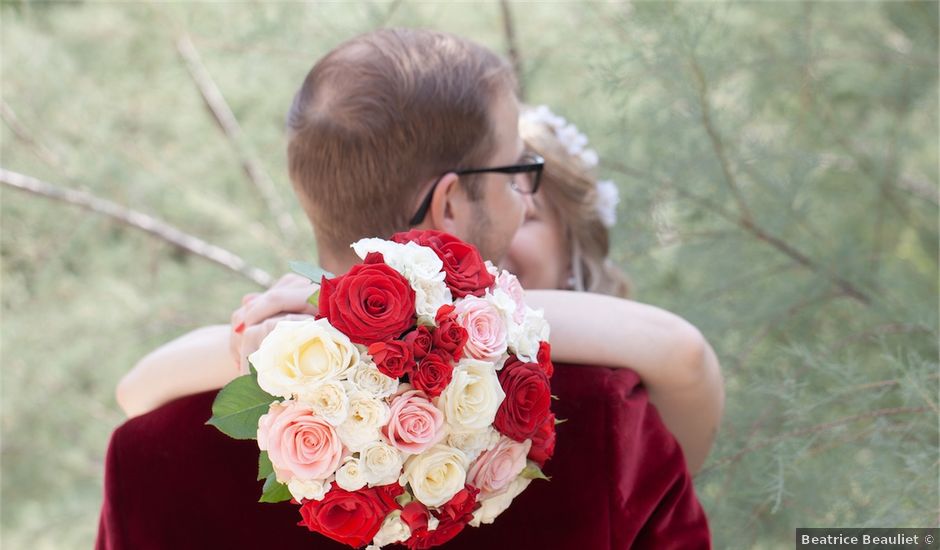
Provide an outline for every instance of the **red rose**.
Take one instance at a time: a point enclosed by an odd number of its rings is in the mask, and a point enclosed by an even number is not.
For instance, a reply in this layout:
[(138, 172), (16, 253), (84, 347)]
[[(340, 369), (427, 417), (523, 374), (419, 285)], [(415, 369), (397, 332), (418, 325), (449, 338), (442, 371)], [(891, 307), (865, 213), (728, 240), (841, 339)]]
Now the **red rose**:
[(426, 506), (419, 501), (415, 500), (406, 505), (402, 508), (401, 517), (402, 521), (407, 525), (412, 532), (427, 528), (429, 517), (429, 512)]
[(331, 279), (322, 278), (319, 299), (319, 313), (316, 318), (327, 318), (331, 325), (348, 336), (352, 342), (367, 345), (375, 342), (395, 339), (415, 325), (415, 294), (407, 279), (386, 264), (376, 261), (382, 256), (373, 252), (367, 259), (370, 263), (358, 264), (344, 275)]
[(438, 323), (450, 316), (456, 309), (456, 306), (453, 304), (445, 304), (440, 306), (438, 310), (435, 315), (435, 321)]
[(528, 458), (536, 462), (541, 467), (552, 457), (554, 452), (556, 439), (555, 424), (556, 418), (554, 414), (550, 413), (532, 438), (532, 443)]
[(415, 362), (412, 353), (412, 347), (405, 342), (397, 340), (391, 340), (384, 342), (377, 342), (369, 345), (368, 352), (372, 357), (379, 371), (391, 378), (397, 379), (412, 372), (415, 366)]
[(431, 332), (426, 326), (421, 325), (415, 330), (409, 333), (404, 337), (404, 341), (411, 346), (414, 359), (419, 361), (425, 357), (431, 350), (433, 343)]
[(380, 528), (389, 510), (381, 495), (374, 489), (365, 489), (353, 492), (346, 491), (338, 487), (333, 487), (321, 501), (308, 500), (299, 508), (303, 519), (299, 524), (341, 543), (354, 547), (360, 547), (370, 543)]
[(445, 274), (445, 283), (450, 289), (454, 298), (460, 298), (468, 295), (483, 296), (485, 290), (494, 284), (495, 278), (487, 271), (485, 263), (475, 247), (447, 233), (430, 230), (412, 230), (405, 233), (396, 233), (391, 240), (398, 243), (414, 242), (420, 245), (433, 249), (443, 262)]
[(435, 530), (429, 531), (425, 528), (417, 531), (412, 531), (411, 537), (403, 543), (411, 550), (422, 550), (427, 549), (441, 545), (451, 540), (463, 530), (467, 522), (441, 521)]
[(397, 497), (404, 493), (404, 488), (396, 482), (385, 485), (377, 486), (373, 488), (377, 497), (380, 499), (387, 513), (393, 510), (400, 509), (401, 507), (396, 500)]
[(545, 372), (548, 377), (552, 377), (554, 369), (553, 364), (551, 361), (550, 353), (551, 347), (547, 341), (541, 341), (539, 347), (537, 354), (537, 361), (539, 365)]
[(494, 425), (498, 431), (511, 438), (520, 442), (533, 437), (550, 413), (550, 385), (548, 377), (537, 363), (524, 363), (514, 356), (509, 357), (499, 375), (501, 385), (506, 395), (497, 412)]
[(464, 489), (459, 492), (433, 514), (439, 521), (437, 528), (431, 531), (427, 530), (429, 514), (425, 506), (417, 502), (410, 503), (402, 510), (402, 520), (408, 525), (412, 536), (404, 543), (411, 549), (426, 549), (446, 543), (457, 535), (472, 518), (472, 512), (477, 503), (476, 499), (480, 489), (466, 485)]
[(457, 493), (446, 503), (438, 509), (436, 516), (442, 521), (460, 521), (469, 522), (472, 517), (472, 512), (476, 508), (477, 500), (480, 490), (468, 484), (466, 484), (464, 489)]
[(448, 317), (438, 320), (438, 326), (433, 333), (433, 344), (435, 349), (445, 352), (452, 357), (454, 361), (459, 361), (463, 353), (464, 348), (469, 338), (467, 330), (463, 327), (459, 325), (454, 317)]
[(439, 350), (434, 350), (425, 357), (416, 368), (410, 379), (414, 387), (425, 392), (429, 398), (437, 397), (445, 389), (452, 379), (453, 367), (450, 361), (450, 356)]

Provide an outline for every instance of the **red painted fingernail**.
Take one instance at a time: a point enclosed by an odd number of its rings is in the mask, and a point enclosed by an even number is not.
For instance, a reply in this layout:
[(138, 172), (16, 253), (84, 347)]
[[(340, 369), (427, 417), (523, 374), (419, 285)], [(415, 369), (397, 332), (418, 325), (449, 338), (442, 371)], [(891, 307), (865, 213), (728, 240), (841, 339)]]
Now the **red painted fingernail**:
[(241, 323), (235, 327), (234, 332), (240, 334), (245, 330), (245, 323), (243, 322)]

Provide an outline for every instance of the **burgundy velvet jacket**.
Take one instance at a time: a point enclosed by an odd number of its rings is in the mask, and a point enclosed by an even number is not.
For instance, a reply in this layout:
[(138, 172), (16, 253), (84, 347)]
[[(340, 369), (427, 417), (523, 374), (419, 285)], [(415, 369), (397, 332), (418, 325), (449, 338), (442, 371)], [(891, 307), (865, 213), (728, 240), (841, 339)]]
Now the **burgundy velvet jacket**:
[[(544, 469), (551, 481), (535, 480), (493, 524), (466, 528), (442, 549), (491, 549), (599, 550), (632, 548), (681, 549), (711, 548), (707, 520), (697, 499), (679, 445), (663, 424), (634, 371), (556, 364), (552, 384), (554, 412), (568, 421), (557, 426), (556, 452)], [(300, 517), (297, 505), (258, 503), (262, 482), (256, 482), (258, 451), (255, 441), (232, 440), (207, 424), (216, 391), (180, 399), (148, 414), (128, 421), (113, 433), (106, 460), (104, 498), (96, 549), (270, 548), (315, 550), (340, 549), (344, 546), (297, 525)]]

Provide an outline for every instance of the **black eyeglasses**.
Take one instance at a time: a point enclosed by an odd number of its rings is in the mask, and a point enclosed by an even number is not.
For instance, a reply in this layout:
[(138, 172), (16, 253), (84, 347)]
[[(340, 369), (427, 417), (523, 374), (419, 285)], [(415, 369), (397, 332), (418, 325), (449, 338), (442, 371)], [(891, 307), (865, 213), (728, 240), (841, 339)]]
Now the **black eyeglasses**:
[(446, 174), (451, 173), (459, 175), (467, 175), (487, 173), (517, 174), (526, 173), (532, 173), (532, 177), (524, 178), (521, 182), (514, 178), (510, 184), (512, 189), (522, 194), (535, 194), (538, 189), (545, 161), (540, 155), (529, 153), (522, 157), (521, 163), (513, 165), (488, 168), (454, 170), (446, 172), (438, 177), (423, 200), (417, 212), (409, 222), (410, 226), (418, 225), (424, 220), (430, 207), (434, 191), (441, 180)]

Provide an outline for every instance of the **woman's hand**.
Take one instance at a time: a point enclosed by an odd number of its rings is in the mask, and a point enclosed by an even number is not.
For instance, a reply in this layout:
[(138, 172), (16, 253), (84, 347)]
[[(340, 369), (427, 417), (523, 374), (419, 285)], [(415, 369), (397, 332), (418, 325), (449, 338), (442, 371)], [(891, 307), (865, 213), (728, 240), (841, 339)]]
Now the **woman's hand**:
[(273, 286), (263, 293), (246, 294), (242, 300), (242, 305), (231, 314), (230, 350), (234, 363), (239, 369), (240, 374), (248, 374), (247, 357), (259, 347), (261, 342), (273, 329), (277, 322), (284, 320), (297, 320), (309, 318), (318, 313), (318, 308), (308, 302), (309, 298), (319, 289), (319, 285), (300, 275), (289, 273), (280, 278)]

